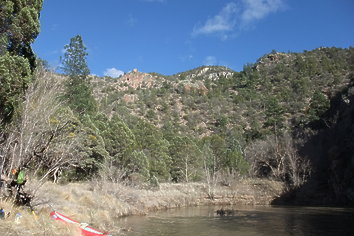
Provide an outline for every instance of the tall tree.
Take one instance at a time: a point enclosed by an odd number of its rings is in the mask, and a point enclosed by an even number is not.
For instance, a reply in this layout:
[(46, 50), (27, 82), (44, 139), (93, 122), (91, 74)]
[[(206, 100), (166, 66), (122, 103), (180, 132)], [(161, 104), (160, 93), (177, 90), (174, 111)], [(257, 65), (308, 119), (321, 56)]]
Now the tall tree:
[(62, 60), (63, 67), (62, 68), (65, 74), (69, 76), (67, 83), (66, 90), (66, 95), (65, 97), (68, 101), (70, 106), (73, 110), (81, 115), (86, 114), (94, 114), (97, 110), (97, 105), (95, 100), (92, 94), (92, 89), (89, 77), (90, 71), (87, 64), (86, 58), (88, 54), (85, 47), (81, 36), (78, 35), (70, 39), (70, 43), (64, 47), (65, 50), (64, 57)]
[(269, 129), (276, 134), (279, 130), (283, 128), (284, 124), (284, 116), (283, 118), (284, 111), (278, 99), (274, 96), (271, 96), (265, 99), (265, 105), (266, 111), (265, 109), (266, 120), (264, 123), (264, 127)]
[(30, 81), (31, 73), (34, 72), (36, 59), (34, 54), (30, 46), (38, 35), (40, 30), (39, 16), (42, 6), (43, 0), (1, 0), (0, 3), (0, 122), (6, 121), (4, 122), (10, 121), (15, 112), (16, 108), (21, 100)]
[(62, 60), (63, 66), (63, 70), (67, 75), (72, 76), (77, 76), (82, 78), (83, 79), (87, 79), (87, 77), (90, 73), (90, 71), (88, 67), (86, 58), (88, 55), (87, 51), (86, 53), (87, 48), (84, 45), (82, 37), (79, 35), (77, 35), (70, 39), (70, 43), (69, 44), (64, 46), (65, 54), (64, 52), (64, 57)]
[(43, 2), (43, 0), (2, 0), (0, 3), (0, 39), (1, 48), (11, 52), (12, 55), (18, 55), (26, 57), (29, 61), (33, 70), (35, 66), (35, 56), (30, 46), (38, 35), (40, 31), (40, 26), (39, 17)]

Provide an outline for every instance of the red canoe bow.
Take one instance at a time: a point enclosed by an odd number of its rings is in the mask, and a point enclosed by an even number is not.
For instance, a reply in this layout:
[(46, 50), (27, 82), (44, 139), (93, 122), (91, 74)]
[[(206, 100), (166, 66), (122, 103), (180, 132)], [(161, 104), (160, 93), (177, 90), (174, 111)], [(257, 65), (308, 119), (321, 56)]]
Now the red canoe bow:
[(84, 223), (81, 223), (70, 218), (62, 214), (55, 211), (50, 212), (50, 216), (52, 219), (61, 221), (65, 223), (78, 225), (79, 228), (82, 236), (101, 236), (103, 235), (110, 236), (108, 232), (105, 232), (97, 230), (91, 227)]

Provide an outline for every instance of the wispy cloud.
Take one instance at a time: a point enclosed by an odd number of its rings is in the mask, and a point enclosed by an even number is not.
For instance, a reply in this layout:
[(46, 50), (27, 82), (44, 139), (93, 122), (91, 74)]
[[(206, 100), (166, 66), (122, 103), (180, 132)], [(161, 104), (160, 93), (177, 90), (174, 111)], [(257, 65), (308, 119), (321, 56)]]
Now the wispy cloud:
[(212, 56), (207, 56), (204, 60), (203, 64), (205, 65), (209, 65), (209, 66), (213, 65), (217, 65), (217, 61), (216, 57)]
[(266, 17), (267, 16), (271, 13), (274, 13), (281, 9), (283, 5), (283, 0), (243, 0), (245, 7), (245, 8), (241, 16), (241, 22), (246, 25), (256, 20), (259, 20)]
[(124, 72), (118, 69), (114, 68), (109, 68), (104, 71), (104, 76), (109, 76), (115, 78), (119, 77), (124, 74)]
[(208, 34), (221, 33), (225, 33), (233, 30), (235, 26), (237, 21), (236, 14), (238, 10), (236, 3), (232, 2), (230, 2), (216, 15), (213, 17), (208, 19), (204, 25), (197, 27), (195, 27), (193, 31), (193, 35)]
[(255, 22), (262, 19), (266, 17), (270, 14), (279, 11), (284, 5), (284, 0), (239, 0), (227, 3), (221, 10), (218, 14), (206, 20), (205, 24), (199, 25), (194, 27), (192, 34), (193, 36), (204, 35), (213, 35), (213, 34), (221, 36), (222, 39), (227, 39), (229, 35), (245, 29), (247, 28)]

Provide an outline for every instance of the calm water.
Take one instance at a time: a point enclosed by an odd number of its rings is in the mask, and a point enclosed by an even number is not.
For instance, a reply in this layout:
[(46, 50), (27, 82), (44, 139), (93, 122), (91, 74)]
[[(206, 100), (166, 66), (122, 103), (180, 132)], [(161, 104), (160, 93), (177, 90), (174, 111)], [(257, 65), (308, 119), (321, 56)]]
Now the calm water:
[(245, 236), (258, 235), (272, 236), (277, 235), (314, 235), (318, 236), (329, 235), (354, 235), (354, 209), (313, 207), (248, 207), (234, 208), (235, 211), (233, 216), (217, 216), (215, 211), (221, 207), (199, 207), (170, 210), (156, 213), (143, 217), (128, 217), (121, 220), (120, 224), (128, 230), (127, 235), (139, 235), (150, 236), (164, 235), (168, 236), (175, 235), (191, 236), (204, 235), (216, 235), (220, 236), (239, 235)]

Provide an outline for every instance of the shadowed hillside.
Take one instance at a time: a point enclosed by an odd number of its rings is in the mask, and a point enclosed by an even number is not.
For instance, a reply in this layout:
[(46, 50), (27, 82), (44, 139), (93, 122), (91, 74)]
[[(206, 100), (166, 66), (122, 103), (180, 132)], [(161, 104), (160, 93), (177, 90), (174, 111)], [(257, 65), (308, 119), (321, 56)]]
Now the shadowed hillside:
[(322, 115), (320, 120), (310, 123), (312, 132), (308, 136), (306, 143), (300, 149), (301, 155), (305, 156), (311, 161), (313, 169), (312, 170), (313, 174), (306, 184), (295, 190), (288, 192), (274, 201), (275, 204), (284, 203), (307, 205), (307, 204), (324, 205), (354, 205), (354, 160), (353, 156), (354, 150), (354, 89), (352, 80), (350, 85), (338, 93), (332, 98), (330, 108)]

